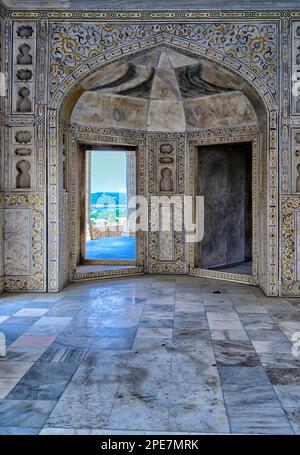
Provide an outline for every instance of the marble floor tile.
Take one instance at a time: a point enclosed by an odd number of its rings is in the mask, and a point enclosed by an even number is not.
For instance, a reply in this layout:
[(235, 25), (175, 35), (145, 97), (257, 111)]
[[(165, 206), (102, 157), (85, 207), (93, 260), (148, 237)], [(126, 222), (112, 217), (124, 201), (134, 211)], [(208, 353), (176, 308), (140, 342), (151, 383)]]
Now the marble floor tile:
[(207, 323), (203, 323), (205, 324), (196, 324), (192, 325), (184, 324), (176, 324), (174, 327), (174, 338), (185, 338), (191, 339), (191, 338), (203, 340), (209, 340), (210, 338), (210, 333), (208, 327), (206, 327)]
[(122, 328), (106, 327), (99, 327), (97, 330), (97, 336), (104, 337), (126, 338), (134, 338), (136, 334), (137, 330), (137, 327)]
[(37, 400), (33, 401), (23, 400), (2, 400), (0, 403), (0, 427), (18, 427), (41, 428), (45, 423), (56, 403), (56, 401), (47, 401), (45, 400), (41, 401)]
[(232, 303), (228, 303), (224, 304), (220, 303), (209, 303), (205, 305), (205, 309), (207, 314), (210, 312), (218, 312), (227, 313), (227, 312), (231, 313), (236, 310), (235, 309)]
[(216, 353), (217, 352), (240, 353), (255, 353), (252, 343), (251, 344), (250, 340), (245, 339), (247, 340), (214, 340), (213, 343), (213, 347)]
[(44, 352), (46, 348), (22, 348), (24, 347), (17, 348), (10, 347), (6, 350), (6, 354), (4, 357), (0, 357), (0, 362), (4, 361), (25, 362), (36, 362), (41, 356)]
[(21, 303), (19, 304), (13, 304), (8, 301), (10, 300), (7, 300), (2, 303), (1, 304), (1, 316), (12, 316), (18, 311), (22, 308), (23, 305)]
[(284, 409), (290, 407), (294, 407), (299, 404), (300, 400), (300, 384), (288, 384), (283, 385), (275, 385), (273, 386), (276, 393)]
[(89, 429), (96, 428), (103, 428), (108, 427), (108, 421), (111, 411), (112, 406), (111, 403), (103, 402), (94, 399), (85, 401), (72, 399), (72, 400), (61, 399), (57, 404), (48, 419), (45, 426), (64, 428), (81, 428), (84, 426)]
[(152, 318), (146, 317), (144, 319), (143, 317), (139, 325), (140, 328), (150, 328), (169, 329), (173, 329), (174, 323), (173, 317), (169, 319), (167, 318), (156, 319)]
[(239, 330), (231, 329), (225, 329), (221, 330), (211, 329), (211, 337), (213, 340), (236, 341), (240, 341), (249, 340), (249, 338), (245, 330), (243, 329)]
[(227, 406), (227, 411), (229, 419), (231, 430), (233, 433), (252, 434), (262, 434), (285, 435), (295, 434), (285, 414), (280, 406), (277, 407), (264, 405), (260, 406), (256, 405), (240, 406)]
[(50, 362), (73, 363), (78, 363), (78, 364), (82, 361), (84, 357), (87, 352), (87, 348), (83, 348), (71, 347), (63, 345), (59, 343), (54, 343), (50, 345), (40, 358), (40, 362)]
[(137, 335), (136, 333), (137, 338), (172, 338), (173, 334), (173, 329), (167, 328), (148, 328), (142, 327), (137, 330)]
[(249, 313), (262, 314), (266, 314), (267, 312), (266, 308), (262, 305), (259, 305), (255, 303), (239, 303), (235, 302), (234, 307), (235, 305), (235, 309), (238, 314), (245, 314)]
[(241, 289), (237, 290), (239, 292), (235, 292), (234, 288), (229, 288), (227, 292), (230, 297), (231, 301), (236, 305), (240, 304), (257, 303), (259, 302), (258, 298), (253, 294), (248, 292), (250, 291), (246, 288), (242, 290), (244, 291), (242, 292), (241, 293)]
[(274, 386), (277, 385), (300, 385), (300, 369), (298, 368), (266, 368), (266, 372), (271, 382)]
[(38, 321), (39, 317), (27, 317), (12, 315), (14, 316), (9, 317), (5, 322), (5, 324), (9, 325), (9, 324), (17, 326), (18, 325), (23, 325), (27, 331), (34, 323)]
[(136, 374), (133, 381), (122, 382), (119, 386), (114, 396), (115, 400), (114, 403), (121, 405), (131, 404), (167, 406), (169, 397), (169, 380), (165, 378), (161, 379), (161, 378), (155, 379), (141, 376), (139, 381), (137, 376)]
[(60, 398), (68, 383), (68, 380), (52, 380), (52, 378), (42, 379), (37, 380), (25, 377), (19, 381), (17, 385), (11, 390), (6, 399), (11, 400), (42, 400), (55, 401)]
[(196, 431), (202, 433), (229, 433), (229, 425), (224, 404), (217, 404), (209, 406), (209, 408), (195, 404), (175, 405), (171, 405), (169, 408), (169, 429), (172, 431)]
[(144, 309), (146, 310), (153, 311), (159, 311), (160, 313), (169, 312), (173, 312), (175, 306), (173, 302), (169, 304), (163, 303), (160, 302), (160, 300), (152, 299), (154, 300), (148, 299), (144, 305)]
[(34, 364), (33, 362), (25, 362), (5, 361), (1, 361), (0, 364), (0, 378), (6, 378), (4, 379), (15, 378), (19, 378), (23, 377), (26, 373)]
[(47, 317), (74, 317), (79, 311), (79, 309), (75, 309), (71, 308), (67, 309), (61, 308), (52, 307), (47, 313)]
[(227, 305), (231, 307), (233, 306), (233, 302), (232, 301), (228, 296), (223, 294), (221, 295), (207, 294), (203, 294), (202, 297), (204, 304), (205, 308), (208, 305), (222, 305), (226, 306)]
[(57, 335), (71, 322), (72, 318), (70, 317), (51, 317), (43, 316), (29, 329), (28, 334), (35, 335)]
[(84, 362), (81, 362), (81, 366), (87, 363), (91, 363), (99, 361), (103, 364), (107, 363), (117, 365), (126, 365), (129, 357), (132, 352), (131, 350), (126, 351), (124, 350), (100, 350), (96, 344), (90, 347), (87, 353), (84, 358)]
[(56, 337), (55, 336), (39, 335), (35, 335), (25, 334), (16, 339), (17, 340), (12, 343), (11, 347), (14, 348), (46, 348), (54, 341)]
[(229, 433), (287, 434), (299, 431), (300, 371), (299, 358), (292, 356), (290, 338), (300, 325), (300, 306), (295, 299), (267, 298), (255, 287), (195, 277), (162, 275), (71, 285), (58, 295), (8, 296), (1, 300), (0, 326), (8, 337), (7, 355), (0, 360), (0, 434), (139, 434), (208, 434)]
[(6, 398), (9, 393), (15, 386), (18, 383), (19, 379), (20, 378), (0, 378), (0, 400)]
[(258, 354), (265, 353), (284, 353), (288, 354), (291, 353), (292, 344), (288, 341), (283, 342), (279, 341), (257, 341), (253, 340), (252, 343), (255, 349)]
[(174, 345), (167, 343), (171, 341), (170, 339), (166, 339), (144, 338), (136, 338), (131, 352), (130, 353), (128, 359), (128, 365), (142, 365), (150, 363), (153, 364), (170, 364), (172, 357), (172, 346)]
[(207, 318), (209, 322), (218, 321), (228, 321), (229, 323), (240, 322), (240, 318), (239, 317), (236, 313), (232, 312), (226, 312), (226, 313), (215, 311), (210, 311), (208, 312), (207, 313)]
[[(189, 364), (195, 365), (201, 368), (208, 366), (211, 366), (216, 363), (214, 354), (213, 350), (211, 346), (206, 349), (202, 349), (197, 346), (192, 347), (191, 345), (184, 345), (180, 346), (177, 342), (176, 346), (175, 344), (177, 340), (175, 340), (174, 346), (174, 350), (172, 356), (172, 361), (173, 365), (182, 364), (186, 364), (191, 363)], [(206, 342), (211, 344), (210, 342), (205, 340), (200, 340)]]
[(39, 317), (44, 316), (45, 312), (46, 314), (48, 310), (47, 308), (25, 308), (21, 309), (17, 312), (16, 312), (14, 316), (25, 317)]
[(168, 392), (168, 405), (176, 405), (195, 404), (198, 406), (209, 409), (213, 406), (223, 404), (223, 397), (220, 382), (216, 376), (208, 375), (202, 378), (197, 382), (193, 383), (189, 382), (180, 382), (173, 380), (170, 382)]
[(17, 339), (25, 333), (27, 332), (30, 327), (30, 325), (24, 324), (8, 324), (6, 319), (5, 323), (1, 323), (1, 333), (5, 335), (5, 337), (6, 345), (9, 346), (13, 344)]
[(46, 381), (50, 379), (51, 381), (56, 380), (69, 381), (77, 370), (78, 366), (77, 364), (69, 363), (56, 363), (52, 362), (48, 363), (42, 362), (36, 362), (32, 367), (26, 374), (24, 377), (24, 380), (30, 381), (42, 381), (40, 382)]
[(244, 313), (239, 315), (239, 317), (247, 330), (247, 328), (251, 329), (253, 323), (254, 328), (263, 329), (268, 329), (270, 325), (272, 325), (276, 324), (275, 320), (269, 314), (261, 313), (253, 313), (247, 312), (249, 313)]
[(226, 406), (240, 406), (246, 408), (250, 405), (258, 405), (273, 406), (277, 407), (281, 405), (277, 397), (271, 384), (264, 385), (256, 384), (253, 385), (249, 383), (241, 384), (232, 383), (230, 384), (222, 384), (222, 388), (225, 402)]
[[(85, 436), (93, 434), (93, 430), (89, 429), (80, 429), (60, 428), (43, 428), (39, 433), (39, 435), (45, 435), (50, 436), (48, 435), (59, 436), (77, 436), (75, 435), (81, 436)], [(103, 433), (99, 433), (102, 434), (106, 434), (105, 430), (101, 430), (105, 432)], [(109, 431), (107, 434), (110, 434)]]
[[(214, 320), (208, 319), (208, 323), (211, 330), (242, 330), (244, 329), (242, 324), (240, 320), (233, 320), (224, 318), (223, 320)], [(209, 315), (208, 313), (208, 317), (209, 319)]]
[(175, 306), (174, 320), (178, 322), (183, 321), (198, 321), (203, 319), (204, 315), (204, 311), (202, 312), (203, 311), (192, 312), (179, 309), (177, 310)]
[(280, 327), (282, 331), (288, 339), (288, 340), (292, 341), (295, 334), (299, 334), (300, 332), (300, 322), (285, 322), (285, 321), (279, 323), (279, 327)]
[(273, 328), (257, 328), (253, 326), (252, 327), (251, 329), (246, 329), (248, 335), (252, 342), (253, 341), (277, 341), (286, 342), (287, 338), (283, 332), (275, 325), (271, 327)]
[(264, 385), (270, 385), (270, 382), (266, 374), (265, 370), (261, 367), (238, 367), (220, 366), (218, 369), (220, 376), (221, 382), (223, 387), (227, 385), (235, 384), (236, 385), (249, 385), (253, 386), (255, 385), (259, 386)]
[(94, 338), (93, 343), (94, 347), (96, 344), (99, 349), (118, 350), (126, 350), (131, 349), (133, 342), (134, 338), (132, 337), (128, 338), (122, 337), (98, 336)]
[(41, 432), (39, 427), (35, 428), (26, 427), (2, 426), (0, 428), (0, 435), (3, 436), (22, 436), (37, 435)]
[(168, 430), (168, 408), (165, 406), (159, 406), (147, 403), (143, 404), (132, 402), (128, 404), (116, 400), (113, 405), (110, 416), (108, 420), (108, 424), (109, 428), (113, 429), (136, 430), (146, 430), (150, 428), (153, 430), (164, 431)]
[(191, 363), (184, 363), (172, 363), (171, 380), (176, 382), (197, 383), (201, 381), (209, 381), (209, 383), (219, 383), (219, 378), (218, 371), (214, 363), (208, 364), (204, 364), (200, 365)]
[(203, 340), (199, 339), (194, 342), (192, 340), (179, 338), (173, 340), (172, 347), (172, 358), (173, 362), (180, 363), (190, 361), (201, 364), (201, 362), (205, 361), (214, 362), (215, 358), (213, 347), (211, 340)]
[(176, 290), (175, 301), (175, 305), (179, 305), (181, 304), (185, 305), (194, 304), (195, 308), (204, 308), (202, 297), (201, 293), (193, 290), (193, 288), (190, 292), (184, 291), (186, 292), (180, 292)]
[(296, 435), (300, 435), (300, 408), (298, 407), (288, 407), (290, 408), (285, 408), (285, 411), (289, 421)]
[(300, 321), (300, 311), (294, 311), (288, 310), (288, 312), (281, 312), (279, 311), (274, 314), (273, 312), (272, 316), (275, 321), (284, 323), (286, 322), (299, 323)]
[(70, 337), (67, 333), (63, 333), (56, 337), (53, 337), (53, 341), (66, 346), (74, 348), (85, 348), (87, 349), (91, 347), (95, 340), (95, 336), (77, 336), (72, 334)]
[(94, 383), (96, 380), (102, 383), (119, 383), (123, 381), (130, 380), (130, 375), (135, 372), (137, 375), (146, 377), (145, 369), (141, 368), (127, 367), (126, 364), (120, 363), (116, 364), (112, 363), (102, 363), (100, 359), (98, 358), (91, 360), (85, 359), (78, 368), (73, 378), (74, 381), (80, 382), (80, 381), (84, 384)]
[(216, 361), (218, 366), (253, 367), (260, 366), (260, 360), (259, 356), (255, 353), (247, 352), (226, 352), (216, 351)]
[(269, 368), (282, 368), (280, 369), (289, 368), (287, 369), (294, 368), (298, 368), (300, 373), (300, 357), (295, 357), (291, 352), (289, 353), (261, 353), (259, 354), (261, 363), (264, 367)]
[(145, 309), (141, 317), (141, 319), (146, 319), (155, 321), (160, 320), (166, 320), (173, 319), (174, 317), (174, 311), (170, 312), (164, 312), (152, 311)]
[(117, 380), (113, 381), (106, 381), (101, 379), (90, 377), (86, 377), (82, 380), (82, 376), (78, 375), (73, 378), (68, 384), (62, 394), (60, 399), (67, 400), (77, 400), (81, 402), (89, 401), (99, 401), (109, 403), (107, 402), (112, 402), (121, 383)]

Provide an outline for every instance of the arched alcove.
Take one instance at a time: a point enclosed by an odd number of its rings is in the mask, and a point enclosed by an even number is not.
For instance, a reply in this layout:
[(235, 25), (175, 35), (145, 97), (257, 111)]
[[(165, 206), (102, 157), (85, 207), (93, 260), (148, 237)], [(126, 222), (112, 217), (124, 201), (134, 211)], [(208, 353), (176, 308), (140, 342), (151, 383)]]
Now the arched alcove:
[[(183, 50), (178, 46), (163, 45), (150, 48), (141, 52), (131, 52), (126, 56), (93, 70), (89, 67), (76, 78), (72, 75), (64, 82), (65, 92), (60, 89), (54, 95), (51, 109), (52, 117), (51, 125), (53, 142), (50, 148), (50, 169), (57, 165), (58, 178), (52, 180), (57, 192), (55, 206), (60, 199), (60, 210), (58, 226), (59, 235), (69, 241), (68, 251), (51, 250), (53, 265), (53, 290), (63, 287), (69, 279), (97, 278), (109, 275), (105, 273), (76, 273), (76, 219), (73, 212), (76, 205), (76, 183), (72, 175), (72, 161), (69, 167), (67, 188), (64, 188), (63, 163), (67, 155), (69, 160), (78, 143), (129, 143), (140, 150), (139, 166), (140, 194), (158, 194), (156, 169), (158, 156), (157, 146), (166, 140), (176, 142), (176, 188), (172, 194), (181, 196), (192, 193), (191, 186), (192, 160), (188, 158), (189, 149), (197, 144), (254, 141), (256, 149), (255, 190), (255, 204), (261, 203), (261, 209), (256, 208), (256, 236), (253, 241), (256, 258), (256, 276), (249, 282), (258, 282), (266, 293), (277, 293), (266, 272), (270, 253), (267, 248), (260, 248), (270, 234), (268, 221), (269, 217), (268, 198), (269, 191), (267, 150), (269, 130), (270, 110), (273, 106), (271, 97), (262, 83), (257, 81), (253, 74), (242, 67), (234, 71), (222, 62), (217, 63), (210, 58)], [(180, 233), (174, 233), (173, 246), (173, 260), (160, 259), (158, 252), (152, 249), (155, 242), (159, 244), (158, 234), (145, 233), (142, 238), (136, 272), (181, 273), (195, 273), (191, 260), (191, 252)], [(67, 142), (66, 153), (61, 153), (63, 142)], [(272, 200), (277, 204), (276, 197), (273, 191)], [(236, 279), (222, 274), (223, 278)], [(51, 177), (49, 192), (51, 196)]]

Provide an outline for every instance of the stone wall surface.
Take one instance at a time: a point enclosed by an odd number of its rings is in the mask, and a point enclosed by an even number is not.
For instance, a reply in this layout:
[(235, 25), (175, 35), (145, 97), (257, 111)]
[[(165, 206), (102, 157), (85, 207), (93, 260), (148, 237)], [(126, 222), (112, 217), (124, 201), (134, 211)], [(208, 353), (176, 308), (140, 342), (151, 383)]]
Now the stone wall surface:
[(0, 6), (0, 84), (2, 84), (2, 88), (0, 87), (0, 149), (0, 294), (3, 290), (4, 282), (4, 240), (3, 231), (4, 227), (3, 190), (4, 170), (3, 167), (4, 163), (3, 159), (4, 155), (4, 101), (3, 85), (4, 81), (3, 64), (3, 57), (5, 49), (4, 42), (4, 12)]
[[(73, 209), (76, 188), (72, 179), (71, 146), (75, 131), (76, 141), (113, 137), (112, 142), (125, 140), (146, 148), (142, 184), (150, 195), (181, 196), (192, 191), (189, 165), (191, 144), (244, 139), (250, 133), (250, 141), (258, 135), (257, 150), (258, 167), (254, 171), (257, 211), (255, 249), (259, 252), (257, 281), (268, 295), (300, 295), (298, 257), (296, 247), (298, 241), (297, 224), (300, 201), (298, 133), (300, 129), (300, 81), (297, 93), (297, 79), (300, 66), (298, 51), (300, 44), (300, 10), (260, 11), (198, 11), (150, 12), (128, 11), (123, 16), (113, 11), (55, 10), (49, 11), (11, 10), (0, 16), (3, 41), (3, 69), (9, 82), (4, 115), (0, 115), (0, 130), (2, 140), (3, 192), (0, 196), (5, 212), (2, 223), (5, 241), (5, 273), (0, 263), (0, 277), (5, 274), (4, 285), (7, 290), (34, 291), (57, 291), (77, 275), (74, 270)], [(167, 237), (160, 233), (142, 236), (140, 269), (160, 273), (197, 273), (190, 268), (188, 247), (182, 233), (173, 231)], [(173, 160), (167, 173), (172, 175), (172, 184), (160, 185), (162, 150), (160, 146), (171, 143)], [(12, 256), (22, 251), (23, 256)]]

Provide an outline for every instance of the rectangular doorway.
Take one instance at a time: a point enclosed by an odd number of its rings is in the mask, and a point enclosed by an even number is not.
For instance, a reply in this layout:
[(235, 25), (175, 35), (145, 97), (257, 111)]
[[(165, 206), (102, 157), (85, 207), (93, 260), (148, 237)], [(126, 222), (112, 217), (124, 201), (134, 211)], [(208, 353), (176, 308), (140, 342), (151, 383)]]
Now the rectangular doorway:
[(126, 150), (119, 148), (108, 149), (94, 149), (85, 151), (85, 164), (84, 168), (85, 180), (84, 185), (85, 191), (81, 207), (81, 260), (81, 264), (120, 265), (134, 265), (136, 261), (137, 241), (134, 227), (132, 223), (136, 194), (136, 155), (135, 150)]
[(202, 241), (197, 244), (195, 254), (195, 266), (199, 268), (244, 275), (252, 275), (252, 147), (252, 142), (242, 142), (239, 143), (207, 145), (198, 147), (198, 158), (196, 190), (198, 195), (204, 197), (204, 236)]

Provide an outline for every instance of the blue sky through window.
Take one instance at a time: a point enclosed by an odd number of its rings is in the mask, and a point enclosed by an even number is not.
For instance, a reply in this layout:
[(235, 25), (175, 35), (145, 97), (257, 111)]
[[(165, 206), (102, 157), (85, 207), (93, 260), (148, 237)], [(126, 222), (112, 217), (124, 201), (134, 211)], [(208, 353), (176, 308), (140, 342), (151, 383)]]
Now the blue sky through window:
[(126, 157), (125, 152), (120, 151), (91, 151), (91, 193), (104, 192), (106, 193), (111, 192), (115, 192), (126, 193)]

